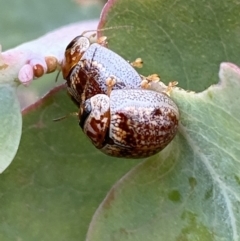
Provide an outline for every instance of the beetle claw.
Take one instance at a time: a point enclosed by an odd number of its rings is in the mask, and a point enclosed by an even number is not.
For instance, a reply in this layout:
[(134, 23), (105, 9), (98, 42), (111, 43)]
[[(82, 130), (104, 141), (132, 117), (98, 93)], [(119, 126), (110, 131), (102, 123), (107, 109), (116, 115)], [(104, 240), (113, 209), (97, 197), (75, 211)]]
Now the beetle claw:
[(116, 84), (116, 78), (111, 76), (112, 77), (108, 77), (106, 80), (107, 90), (107, 95), (110, 96), (113, 86)]
[(179, 83), (176, 81), (172, 81), (166, 86), (162, 81), (161, 83), (160, 78), (157, 74), (153, 74), (146, 77), (141, 75), (142, 80), (141, 85), (141, 86), (143, 89), (147, 89), (154, 90), (158, 92), (162, 92), (170, 96), (171, 90), (172, 92), (173, 87), (174, 87)]
[(159, 75), (155, 74), (151, 74), (153, 75), (150, 75), (146, 77), (142, 75), (141, 76), (142, 80), (141, 85), (142, 88), (147, 89), (151, 89), (152, 83), (158, 83), (160, 82), (160, 78)]

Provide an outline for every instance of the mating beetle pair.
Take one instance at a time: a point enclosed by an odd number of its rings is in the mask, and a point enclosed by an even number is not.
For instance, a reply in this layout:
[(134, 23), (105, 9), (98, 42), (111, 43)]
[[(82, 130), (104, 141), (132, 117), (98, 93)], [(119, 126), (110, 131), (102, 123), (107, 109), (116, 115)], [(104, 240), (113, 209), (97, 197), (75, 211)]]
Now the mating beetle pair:
[(79, 106), (79, 123), (84, 132), (96, 147), (106, 154), (117, 157), (141, 158), (150, 156), (160, 151), (169, 144), (174, 137), (177, 131), (179, 118), (179, 114), (177, 106), (166, 93), (143, 88), (149, 80), (138, 74), (131, 64), (115, 53), (106, 47), (107, 44), (105, 36), (94, 42), (83, 34), (72, 40), (66, 49), (65, 56), (62, 66), (63, 77), (67, 82), (67, 90), (72, 99)]

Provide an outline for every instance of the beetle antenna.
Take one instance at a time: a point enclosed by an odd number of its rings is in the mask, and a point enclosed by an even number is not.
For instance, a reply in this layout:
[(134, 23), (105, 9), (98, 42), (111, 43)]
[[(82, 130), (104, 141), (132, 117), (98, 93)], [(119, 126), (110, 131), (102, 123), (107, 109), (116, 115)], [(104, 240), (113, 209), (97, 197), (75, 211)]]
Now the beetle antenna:
[(67, 117), (67, 115), (63, 116), (53, 119), (54, 122), (60, 121), (66, 119)]
[(72, 112), (74, 113), (69, 113), (63, 116), (53, 119), (54, 123), (55, 122), (61, 121), (69, 117), (70, 116), (78, 116), (78, 113), (76, 112)]
[(93, 53), (91, 61), (91, 65), (90, 68), (92, 68), (92, 64), (94, 60), (95, 54), (96, 56), (97, 49), (96, 47)]
[(56, 83), (60, 74), (61, 70), (59, 70), (56, 76), (55, 81)]
[(133, 28), (133, 26), (131, 25), (124, 25), (120, 26), (114, 26), (100, 29), (92, 30), (88, 30), (84, 31), (81, 35), (83, 35), (90, 32), (101, 32), (107, 30), (115, 29), (124, 28)]

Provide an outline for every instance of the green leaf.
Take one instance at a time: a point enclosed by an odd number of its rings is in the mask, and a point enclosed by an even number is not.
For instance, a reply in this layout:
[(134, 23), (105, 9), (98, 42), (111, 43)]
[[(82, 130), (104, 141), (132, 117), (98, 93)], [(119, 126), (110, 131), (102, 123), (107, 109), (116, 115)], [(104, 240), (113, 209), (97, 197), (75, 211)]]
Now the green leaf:
[(0, 173), (2, 173), (9, 165), (12, 161), (18, 149), (19, 144), (22, 130), (22, 118), (20, 110), (19, 102), (16, 95), (16, 87), (12, 86), (9, 84), (4, 84), (0, 83), (0, 141)]
[[(239, 17), (240, 7), (239, 2), (235, 0), (231, 1), (221, 0), (206, 0), (202, 1), (194, 0), (181, 0), (177, 1), (173, 0), (153, 0), (149, 1), (141, 0), (109, 0), (102, 13), (99, 28), (118, 26), (120, 28), (106, 31), (103, 33), (108, 37), (109, 47), (118, 53), (126, 59), (132, 61), (139, 57), (143, 58), (144, 66), (140, 71), (144, 75), (155, 73), (159, 74), (165, 83), (174, 80), (179, 82), (179, 86), (183, 88), (197, 91), (201, 91), (205, 89), (211, 84), (218, 82), (218, 70), (221, 62), (232, 62), (240, 65), (240, 50), (239, 31), (240, 21)], [(128, 25), (128, 28), (120, 27)]]
[[(202, 93), (196, 94), (174, 90), (173, 97), (180, 109), (181, 115), (180, 132), (168, 148), (134, 169), (116, 184), (95, 215), (88, 234), (88, 240), (153, 240), (239, 240), (239, 166), (236, 160), (239, 155), (238, 145), (239, 141), (238, 106), (239, 100), (236, 94), (240, 85), (228, 88), (225, 81), (221, 86), (216, 86)], [(23, 137), (18, 154), (10, 168), (0, 176), (0, 240), (83, 240), (93, 213), (111, 186), (138, 161), (118, 159), (107, 157), (93, 147), (79, 129), (77, 121), (73, 116), (54, 124), (51, 119), (76, 111), (64, 92), (47, 99), (40, 108), (24, 116)], [(109, 15), (102, 15), (107, 21), (106, 26), (134, 25), (133, 29), (121, 29), (105, 32), (108, 38), (110, 47), (127, 59), (133, 60), (137, 57), (143, 57), (145, 67), (140, 71), (144, 74), (159, 73), (164, 81), (175, 80), (179, 81), (181, 87), (197, 90), (202, 90), (211, 84), (216, 83), (219, 63), (226, 60), (238, 63), (239, 49), (238, 32), (239, 20), (238, 15), (240, 5), (235, 1), (150, 1), (121, 1), (108, 1), (110, 8)], [(228, 112), (221, 112), (226, 101), (229, 107)], [(44, 26), (48, 20), (43, 18)], [(228, 80), (239, 79), (234, 76)], [(61, 9), (65, 9), (65, 5), (61, 4)], [(65, 12), (57, 14), (65, 16)]]
[(138, 160), (121, 159), (108, 157), (94, 147), (82, 132), (78, 124), (78, 117), (69, 115), (66, 119), (56, 122), (52, 120), (65, 115), (77, 111), (74, 105), (66, 93), (65, 88), (59, 92), (54, 94), (52, 92), (42, 103), (38, 103), (23, 115), (23, 131), (20, 146), (16, 157), (9, 167), (0, 177), (0, 240), (9, 241), (16, 240), (33, 241), (72, 240), (84, 240), (91, 218), (98, 206), (114, 183), (140, 161)]
[[(240, 173), (239, 159), (240, 127), (239, 123), (240, 117), (239, 93), (240, 85), (239, 69), (234, 65), (223, 64), (220, 72), (221, 82), (197, 94), (176, 89), (172, 92), (172, 97), (179, 107), (181, 115), (179, 133), (170, 145), (159, 154), (145, 161), (130, 172), (112, 188), (94, 216), (87, 235), (87, 241), (107, 240), (169, 240), (207, 240), (236, 241), (240, 240), (240, 217), (239, 213)], [(221, 61), (229, 61), (239, 63), (239, 35), (238, 27), (240, 23), (238, 15), (240, 7), (236, 1), (150, 1), (125, 1), (111, 0), (105, 7), (99, 28), (114, 26), (134, 25), (132, 29), (107, 30), (103, 33), (108, 37), (109, 47), (127, 59), (133, 60), (139, 56), (143, 59), (145, 66), (140, 72), (146, 75), (157, 72), (166, 83), (176, 79), (181, 87), (197, 91), (204, 90), (207, 86), (218, 82), (218, 69)]]
[(87, 241), (110, 240), (142, 240), (146, 241), (155, 240), (195, 240), (208, 241), (212, 240), (233, 241), (240, 240), (240, 164), (239, 160), (240, 152), (239, 144), (240, 140), (240, 108), (239, 104), (240, 98), (239, 94), (240, 84), (240, 69), (233, 65), (227, 64), (222, 64), (220, 73), (221, 83), (213, 86), (201, 93), (196, 94), (192, 92), (188, 93), (182, 90), (175, 90), (173, 97), (179, 100), (179, 106), (181, 114), (181, 123), (179, 127), (179, 133), (172, 143), (158, 155), (147, 160), (139, 165), (118, 182), (113, 187), (95, 214), (88, 233)]

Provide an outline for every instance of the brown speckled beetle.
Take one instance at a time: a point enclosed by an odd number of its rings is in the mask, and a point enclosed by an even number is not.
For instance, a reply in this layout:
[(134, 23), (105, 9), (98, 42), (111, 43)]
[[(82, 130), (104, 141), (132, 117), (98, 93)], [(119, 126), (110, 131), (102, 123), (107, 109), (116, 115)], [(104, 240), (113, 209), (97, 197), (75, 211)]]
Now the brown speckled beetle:
[(133, 67), (124, 59), (106, 47), (106, 39), (97, 42), (93, 42), (83, 34), (74, 39), (67, 47), (65, 53), (65, 58), (62, 64), (63, 77), (67, 82), (67, 90), (74, 102), (80, 107), (79, 114), (79, 123), (84, 132), (91, 140), (96, 147), (106, 154), (117, 157), (138, 158), (148, 157), (160, 151), (169, 144), (176, 134), (178, 126), (179, 116), (179, 112), (177, 106), (165, 92), (167, 91), (145, 89), (146, 87), (146, 78), (139, 75)]
[[(74, 38), (67, 47), (65, 53), (65, 57), (62, 64), (62, 69), (63, 77), (67, 82), (67, 89), (73, 100), (79, 104), (84, 102), (87, 99), (97, 94), (109, 94), (109, 86), (111, 90), (120, 89), (125, 89), (140, 88), (142, 80), (136, 70), (124, 59), (112, 51), (105, 47), (106, 43), (106, 38), (102, 37), (98, 42), (99, 43), (92, 42), (92, 40), (83, 35), (81, 35)], [(110, 87), (111, 83), (114, 85)]]

